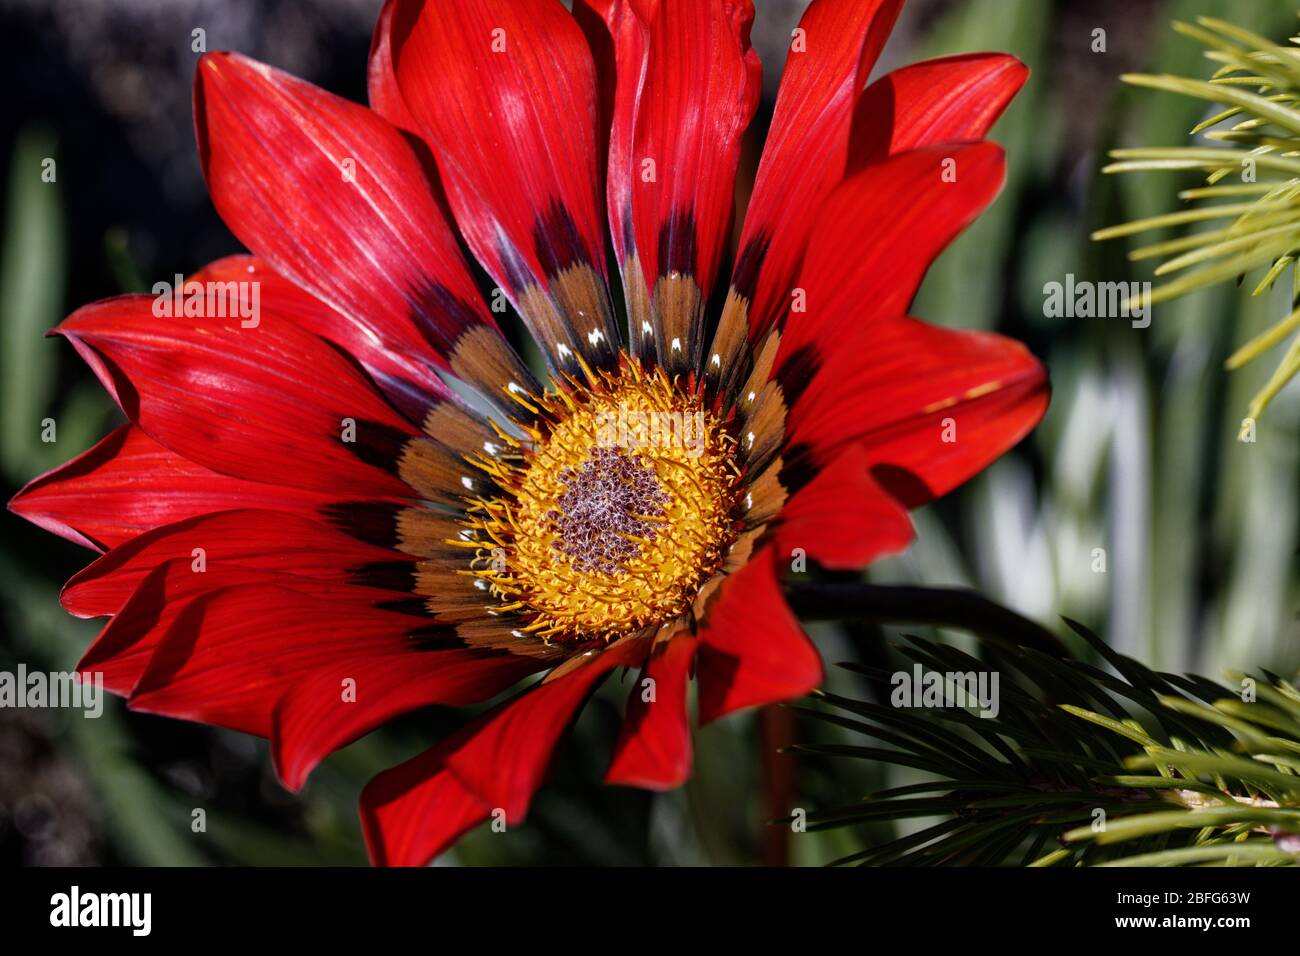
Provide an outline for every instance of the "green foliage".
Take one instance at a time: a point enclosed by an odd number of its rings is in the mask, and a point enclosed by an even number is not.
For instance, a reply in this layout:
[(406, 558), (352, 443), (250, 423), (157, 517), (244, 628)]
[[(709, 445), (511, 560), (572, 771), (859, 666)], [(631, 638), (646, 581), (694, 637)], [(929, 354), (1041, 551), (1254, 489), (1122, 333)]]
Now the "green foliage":
[(921, 820), (918, 829), (834, 861), (867, 865), (1300, 865), (1300, 690), (1272, 673), (1258, 679), (1235, 675), (1242, 688), (1236, 692), (1207, 678), (1160, 673), (1115, 652), (1082, 625), (1067, 622), (1110, 669), (1022, 644), (992, 643), (981, 659), (937, 642), (910, 637), (899, 649), (908, 664), (938, 675), (994, 671), (1000, 676), (997, 714), (983, 717), (969, 701), (943, 707), (889, 706), (890, 670), (843, 664), (877, 689), (874, 701), (821, 693), (818, 705), (798, 709), (819, 721), (849, 731), (850, 742), (804, 744), (795, 749), (834, 760), (859, 757), (920, 771), (927, 780), (877, 791), (864, 799), (808, 813), (805, 823), (812, 832), (881, 820)]
[[(1199, 204), (1181, 211), (1139, 219), (1095, 232), (1093, 239), (1104, 240), (1191, 225), (1206, 226), (1176, 238), (1152, 242), (1129, 251), (1130, 261), (1163, 260), (1155, 270), (1156, 277), (1175, 276), (1139, 298), (1150, 304), (1169, 300), (1217, 283), (1240, 279), (1254, 270), (1264, 270), (1252, 294), (1263, 295), (1290, 269), (1293, 306), (1300, 297), (1300, 269), (1295, 266), (1300, 250), (1300, 49), (1279, 45), (1251, 31), (1216, 18), (1199, 17), (1196, 25), (1176, 21), (1175, 30), (1206, 45), (1205, 57), (1221, 66), (1208, 81), (1173, 75), (1128, 74), (1123, 81), (1137, 87), (1174, 93), (1220, 107), (1190, 132), (1226, 146), (1116, 149), (1109, 155), (1118, 161), (1104, 168), (1105, 173), (1203, 169), (1208, 175), (1204, 186), (1179, 192), (1179, 199)], [(1249, 341), (1227, 358), (1227, 368), (1237, 369), (1282, 343), (1300, 328), (1300, 307)], [(1300, 369), (1300, 338), (1297, 334), (1270, 380), (1252, 397), (1247, 414), (1251, 425)]]
[(0, 416), (0, 467), (16, 477), (29, 458), (38, 458), (42, 450), (39, 425), (54, 385), (54, 351), (45, 346), (41, 336), (61, 318), (61, 287), (65, 278), (63, 228), (58, 181), (42, 182), (42, 164), (54, 161), (54, 142), (48, 133), (28, 129), (18, 139), (12, 154), (12, 170), (8, 181), (4, 244), (0, 256)]

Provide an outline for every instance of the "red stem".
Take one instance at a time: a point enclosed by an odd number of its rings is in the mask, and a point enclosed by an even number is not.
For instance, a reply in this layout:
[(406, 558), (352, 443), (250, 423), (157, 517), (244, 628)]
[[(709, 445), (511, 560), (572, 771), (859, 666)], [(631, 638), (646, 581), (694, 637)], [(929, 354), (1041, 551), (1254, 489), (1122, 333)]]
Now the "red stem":
[(784, 867), (789, 865), (789, 845), (790, 829), (787, 824), (770, 822), (785, 818), (792, 812), (795, 798), (796, 759), (788, 749), (794, 742), (795, 716), (793, 710), (779, 705), (768, 705), (759, 711), (759, 730), (761, 761), (761, 781), (763, 796), (762, 843), (761, 860), (764, 866)]

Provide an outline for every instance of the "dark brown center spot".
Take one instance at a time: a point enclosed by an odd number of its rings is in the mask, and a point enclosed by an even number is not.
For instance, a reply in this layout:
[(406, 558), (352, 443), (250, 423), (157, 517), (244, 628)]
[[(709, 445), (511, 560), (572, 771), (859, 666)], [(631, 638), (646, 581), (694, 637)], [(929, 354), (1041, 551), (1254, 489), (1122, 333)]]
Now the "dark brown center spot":
[(552, 523), (557, 536), (551, 547), (566, 556), (576, 569), (585, 573), (613, 575), (626, 569), (626, 563), (640, 552), (642, 544), (626, 536), (655, 541), (658, 522), (649, 519), (663, 516), (671, 498), (663, 489), (653, 469), (641, 460), (616, 447), (596, 449), (582, 465), (565, 469), (560, 478), (566, 489), (546, 516)]

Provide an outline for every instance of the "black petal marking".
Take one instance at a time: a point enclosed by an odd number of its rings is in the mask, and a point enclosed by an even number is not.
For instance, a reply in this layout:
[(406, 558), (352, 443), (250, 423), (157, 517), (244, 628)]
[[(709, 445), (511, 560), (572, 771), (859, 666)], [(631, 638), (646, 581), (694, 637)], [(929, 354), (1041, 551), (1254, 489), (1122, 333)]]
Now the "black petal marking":
[(661, 225), (658, 241), (658, 265), (659, 275), (695, 275), (697, 259), (697, 241), (696, 224), (693, 212), (686, 210), (677, 210)]

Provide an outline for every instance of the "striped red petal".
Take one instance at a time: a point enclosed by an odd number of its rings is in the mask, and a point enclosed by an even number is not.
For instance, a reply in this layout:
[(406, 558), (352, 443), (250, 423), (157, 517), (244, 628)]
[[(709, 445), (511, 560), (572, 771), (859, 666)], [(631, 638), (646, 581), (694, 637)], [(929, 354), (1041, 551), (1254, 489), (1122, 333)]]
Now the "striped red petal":
[[(315, 766), (326, 756), (399, 715), (432, 704), (460, 706), (492, 698), (540, 668), (537, 659), (500, 652), (493, 653), (474, 650), (441, 650), (422, 653), (394, 643), (353, 659), (331, 660), (287, 686), (272, 715), (271, 752), (279, 777), (289, 789), (299, 790)], [(342, 688), (355, 688), (355, 695), (345, 698)]]
[(793, 560), (796, 548), (826, 567), (839, 570), (860, 569), (878, 558), (904, 550), (915, 535), (906, 509), (870, 476), (871, 459), (863, 448), (851, 446), (840, 453), (819, 460), (819, 468), (814, 478), (794, 494), (782, 510), (772, 549), (779, 560)]
[(750, 328), (761, 331), (780, 318), (790, 305), (790, 293), (821, 205), (845, 174), (854, 112), (867, 78), (894, 25), (903, 0), (814, 0), (803, 16), (786, 59), (774, 113), (742, 230), (733, 285), (749, 301)]
[(552, 749), (586, 695), (611, 669), (638, 663), (645, 651), (646, 640), (627, 638), (602, 650), (589, 652), (578, 664), (571, 664), (561, 673), (507, 705), (471, 745), (447, 756), (447, 767), (470, 788), (493, 806), (502, 807), (510, 821), (522, 820), (534, 792), (540, 785)]
[[(215, 568), (204, 574), (195, 573), (192, 558), (169, 559), (148, 573), (132, 596), (106, 625), (78, 663), (78, 671), (103, 673), (104, 684), (111, 692), (127, 696), (136, 688), (165, 637), (180, 632), (172, 630), (179, 620), (185, 622), (191, 633), (198, 633), (197, 623), (190, 604), (217, 590), (246, 585), (264, 585), (273, 580), (287, 586), (314, 587), (326, 600), (356, 603), (371, 608), (376, 600), (375, 592), (339, 582), (332, 585), (323, 585), (308, 579), (231, 565)], [(266, 736), (267, 730), (258, 723), (259, 730), (250, 731)]]
[[(278, 511), (232, 510), (187, 519), (149, 531), (110, 551), (73, 577), (61, 593), (61, 603), (68, 612), (81, 617), (100, 617), (116, 614), (154, 568), (172, 559), (187, 559), (198, 570), (193, 576), (196, 589), (205, 587), (205, 573), (230, 566), (305, 577), (327, 582), (346, 582), (367, 586), (391, 580), (405, 567), (409, 578), (415, 559), (396, 551), (367, 544), (311, 518)], [(398, 578), (397, 591), (407, 597), (412, 589)], [(387, 575), (367, 577), (366, 571), (384, 567)]]
[(413, 355), (432, 369), (469, 326), (491, 322), (419, 158), (401, 132), (374, 112), (238, 54), (214, 53), (201, 58), (195, 82), (194, 108), (201, 163), (215, 207), (236, 236), (275, 270), (337, 311), (357, 327), (351, 338), (369, 337), (368, 351), (379, 351), (398, 364)]
[(710, 606), (700, 638), (697, 667), (699, 718), (702, 725), (736, 710), (801, 697), (822, 683), (823, 672), (820, 654), (802, 630), (785, 601), (776, 573), (776, 554), (766, 548), (723, 584), (720, 594)]
[(593, 687), (614, 667), (632, 664), (643, 651), (642, 642), (624, 640), (556, 678), (545, 681), (470, 722), (462, 730), (419, 755), (374, 777), (361, 794), (361, 813), (364, 833), (372, 862), (381, 865), (416, 866), (427, 863), (469, 829), (498, 812), (508, 827), (521, 823), (540, 784), (558, 740)]
[(785, 365), (806, 351), (837, 341), (855, 327), (877, 318), (904, 315), (933, 259), (995, 198), (1004, 181), (1003, 151), (994, 143), (939, 145), (905, 153), (872, 166), (840, 185), (826, 201), (817, 220), (797, 285), (805, 298), (789, 317), (777, 366)]
[(461, 734), (444, 741), (420, 755), (374, 777), (361, 793), (360, 813), (365, 840), (371, 863), (377, 866), (423, 866), (435, 858), (469, 830), (488, 819), (497, 808), (489, 807), (444, 767), (445, 757), (455, 746), (462, 745), (467, 734)]
[(291, 789), (301, 788), (311, 770), (326, 756), (401, 713), (434, 703), (462, 707), (494, 696), (542, 666), (535, 659), (503, 653), (468, 649), (421, 617), (382, 610), (374, 605), (385, 596), (368, 589), (227, 562), (196, 574), (189, 558), (167, 560), (150, 574), (77, 665), (83, 673), (100, 673), (108, 690), (128, 696), (133, 709), (212, 724), (271, 738), (273, 760), (282, 782)]
[(398, 86), (392, 60), (392, 19), (399, 0), (385, 0), (374, 29), (368, 61), (367, 78), (369, 107), (397, 128), (412, 132), (418, 132), (418, 125), (407, 109)]
[[(432, 703), (464, 707), (495, 695), (538, 666), (536, 662), (504, 654), (441, 645), (439, 634), (416, 617), (371, 606), (364, 600), (341, 600), (338, 588), (296, 578), (289, 587), (281, 581), (220, 587), (184, 601), (164, 631), (128, 700), (131, 709), (212, 724), (273, 739), (273, 752), (285, 783), (297, 787), (322, 756), (401, 712)], [(83, 661), (82, 671), (98, 667)]]
[(794, 443), (805, 448), (809, 463), (830, 461), (839, 450), (854, 444), (862, 447), (878, 480), (911, 508), (945, 494), (978, 472), (1026, 436), (1044, 415), (1050, 397), (1045, 369), (1021, 343), (992, 333), (945, 330), (904, 316), (857, 326), (835, 349), (828, 351), (786, 419)]
[(364, 375), (339, 352), (287, 319), (264, 312), (256, 328), (241, 328), (238, 320), (155, 316), (153, 297), (125, 296), (82, 307), (59, 326), (57, 332), (72, 341), (131, 420), (162, 445), (221, 474), (338, 495), (383, 497), (410, 493), (394, 472), (396, 455), (413, 430), (375, 391)]
[(679, 634), (656, 646), (630, 693), (621, 732), (605, 782), (660, 791), (672, 789), (683, 784), (690, 775), (692, 764), (691, 734), (687, 698), (687, 688), (699, 641), (689, 634)]
[(624, 281), (643, 281), (649, 296), (661, 276), (690, 276), (706, 298), (711, 290), (731, 227), (734, 209), (734, 183), (742, 137), (755, 111), (761, 91), (761, 66), (748, 38), (754, 10), (750, 0), (593, 0), (591, 7), (604, 18), (613, 40), (616, 77), (607, 182), (611, 229), (621, 266), (630, 258), (638, 260), (639, 270)]
[[(605, 287), (604, 237), (596, 151), (596, 82), (592, 57), (580, 27), (557, 0), (459, 0), (455, 3), (397, 3), (391, 15), (390, 52), (402, 99), (435, 154), (453, 213), (471, 249), (518, 309), (555, 365), (576, 370), (571, 358), (585, 352), (601, 365), (613, 361), (617, 339)], [(579, 328), (570, 322), (580, 317), (589, 324)]]
[(337, 496), (226, 476), (186, 459), (156, 442), (133, 424), (117, 428), (88, 451), (28, 483), (8, 504), (11, 510), (44, 529), (79, 544), (101, 551), (113, 548), (148, 530), (203, 514), (235, 508), (256, 508), (313, 515), (339, 500)]
[(453, 394), (436, 372), (432, 354), (425, 344), (415, 340), (399, 343), (375, 329), (371, 323), (359, 321), (330, 307), (272, 270), (264, 261), (253, 256), (235, 255), (212, 262), (185, 280), (199, 283), (258, 282), (260, 302), (266, 309), (339, 346), (363, 366), (387, 398), (413, 421), (421, 421), (431, 405)]
[(889, 73), (868, 86), (855, 109), (849, 173), (894, 154), (945, 142), (976, 141), (984, 138), (1029, 77), (1028, 67), (1008, 54), (982, 53), (926, 60)]

